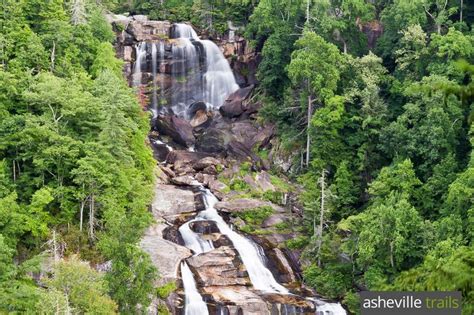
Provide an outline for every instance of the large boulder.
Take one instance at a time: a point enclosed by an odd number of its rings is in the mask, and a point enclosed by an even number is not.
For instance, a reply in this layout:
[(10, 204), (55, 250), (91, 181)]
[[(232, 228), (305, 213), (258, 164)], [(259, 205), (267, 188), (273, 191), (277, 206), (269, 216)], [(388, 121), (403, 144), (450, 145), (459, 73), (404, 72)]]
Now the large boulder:
[(188, 151), (184, 150), (175, 150), (171, 152), (167, 156), (166, 160), (168, 163), (173, 164), (174, 169), (180, 169), (186, 166), (191, 166), (196, 162), (206, 157), (209, 157), (210, 155), (206, 153)]
[(254, 87), (253, 85), (247, 87), (239, 89), (230, 95), (225, 102), (219, 109), (220, 113), (225, 117), (233, 118), (239, 116), (244, 113), (246, 109), (244, 102), (249, 96)]
[(224, 153), (227, 149), (229, 143), (232, 139), (232, 135), (225, 130), (214, 128), (209, 128), (204, 131), (197, 139), (196, 144), (196, 149), (203, 152), (212, 153)]
[[(226, 312), (223, 312), (224, 314), (235, 315), (243, 314), (248, 315), (271, 315), (267, 304), (256, 292), (245, 286), (211, 286), (202, 288), (204, 294), (208, 296), (218, 304), (225, 305)], [(273, 314), (279, 314), (278, 312)]]
[(178, 215), (183, 213), (200, 211), (204, 209), (203, 205), (196, 202), (199, 199), (192, 189), (184, 189), (171, 185), (158, 184), (155, 188), (155, 195), (151, 207), (152, 212), (155, 218), (159, 219), (163, 217)]
[(193, 128), (189, 122), (183, 119), (176, 116), (159, 115), (155, 123), (155, 127), (157, 131), (165, 135), (169, 136), (177, 143), (186, 146), (190, 146), (194, 145), (196, 139), (193, 134)]
[(186, 260), (191, 270), (194, 272), (196, 281), (199, 286), (223, 286), (246, 285), (250, 285), (250, 281), (246, 270), (237, 252), (233, 249), (227, 246), (223, 246), (211, 251), (191, 257)]

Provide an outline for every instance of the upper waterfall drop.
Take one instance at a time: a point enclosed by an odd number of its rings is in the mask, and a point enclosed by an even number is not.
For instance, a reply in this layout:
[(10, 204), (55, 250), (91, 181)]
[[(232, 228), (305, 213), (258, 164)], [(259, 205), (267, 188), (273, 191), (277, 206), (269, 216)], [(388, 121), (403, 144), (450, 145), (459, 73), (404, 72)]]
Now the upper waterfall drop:
[[(172, 106), (180, 112), (185, 111), (189, 105), (197, 101), (203, 101), (210, 107), (217, 110), (225, 101), (228, 96), (239, 88), (229, 64), (223, 54), (215, 43), (209, 40), (200, 40), (193, 28), (189, 25), (185, 24), (175, 24), (171, 35), (183, 43), (176, 45), (180, 48), (173, 49), (173, 58), (184, 60), (179, 66), (187, 68), (173, 71), (177, 76), (186, 73), (184, 92), (180, 100), (175, 99)], [(204, 59), (204, 63), (200, 62)], [(181, 106), (178, 110), (177, 106)]]

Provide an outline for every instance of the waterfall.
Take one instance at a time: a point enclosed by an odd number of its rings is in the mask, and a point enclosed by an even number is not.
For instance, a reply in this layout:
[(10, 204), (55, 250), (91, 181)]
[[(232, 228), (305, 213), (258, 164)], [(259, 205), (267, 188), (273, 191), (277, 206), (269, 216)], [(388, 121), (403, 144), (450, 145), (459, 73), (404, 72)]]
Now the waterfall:
[(146, 62), (146, 49), (147, 45), (145, 42), (141, 42), (136, 45), (135, 49), (136, 53), (136, 57), (133, 74), (133, 86), (135, 87), (139, 87), (141, 83), (142, 79), (142, 66), (144, 59)]
[(238, 89), (234, 76), (229, 64), (216, 44), (208, 40), (202, 40), (201, 42), (204, 47), (206, 59), (207, 70), (204, 75), (204, 79), (206, 87), (205, 101), (210, 104), (215, 108), (219, 108), (230, 94)]
[(157, 87), (157, 81), (156, 83), (157, 77), (157, 50), (156, 43), (152, 43), (152, 76), (153, 84), (152, 99), (151, 103), (152, 107), (153, 117), (157, 117), (158, 112)]
[(192, 250), (196, 254), (207, 252), (214, 249), (213, 243), (211, 241), (202, 239), (199, 235), (191, 230), (189, 225), (193, 222), (199, 221), (195, 219), (187, 222), (180, 227), (179, 231), (182, 237), (186, 247)]
[[(161, 75), (164, 70), (162, 66), (165, 60), (165, 46), (163, 41), (160, 41), (159, 44), (159, 59), (160, 71), (159, 71)], [(164, 81), (162, 75), (160, 78), (160, 100), (163, 100), (164, 96)]]
[(172, 36), (176, 41), (172, 48), (173, 62), (173, 76), (176, 87), (172, 102), (175, 113), (184, 117), (188, 106), (197, 101), (203, 101), (208, 104), (210, 108), (217, 109), (223, 104), (228, 95), (237, 90), (239, 87), (236, 82), (232, 71), (228, 62), (216, 44), (208, 40), (200, 40), (193, 28), (185, 24), (174, 24)]
[(185, 315), (204, 315), (209, 314), (207, 306), (202, 297), (199, 293), (197, 289), (195, 280), (191, 271), (189, 267), (185, 262), (181, 262), (181, 272), (185, 295)]

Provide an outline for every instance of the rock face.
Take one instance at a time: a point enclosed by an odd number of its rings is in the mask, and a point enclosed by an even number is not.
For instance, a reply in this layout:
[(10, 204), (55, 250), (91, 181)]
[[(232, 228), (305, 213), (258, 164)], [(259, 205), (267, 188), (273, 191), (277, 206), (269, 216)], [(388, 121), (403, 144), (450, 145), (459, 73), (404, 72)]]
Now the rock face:
[(171, 281), (176, 281), (180, 262), (191, 255), (191, 251), (185, 247), (164, 239), (163, 238), (162, 231), (167, 226), (163, 223), (157, 223), (148, 228), (140, 242), (140, 246), (145, 252), (149, 254), (153, 264), (159, 268), (160, 276), (157, 285), (163, 285)]
[(157, 184), (155, 190), (155, 195), (151, 206), (153, 214), (155, 218), (166, 218), (184, 213), (200, 211), (204, 207), (196, 204), (196, 199), (198, 198), (194, 192), (190, 189), (184, 189), (171, 185)]

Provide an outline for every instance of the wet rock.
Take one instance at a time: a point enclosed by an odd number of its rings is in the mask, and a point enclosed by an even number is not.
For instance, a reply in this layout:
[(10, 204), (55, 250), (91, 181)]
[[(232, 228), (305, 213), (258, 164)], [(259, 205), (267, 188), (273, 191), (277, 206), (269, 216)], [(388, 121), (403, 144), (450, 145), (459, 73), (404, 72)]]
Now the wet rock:
[(204, 127), (209, 120), (210, 118), (207, 112), (203, 110), (198, 110), (193, 116), (193, 117), (190, 122), (190, 124), (193, 128), (200, 127)]
[(268, 293), (263, 295), (263, 299), (272, 305), (279, 305), (281, 310), (280, 314), (315, 314), (315, 308), (314, 303), (302, 297), (295, 295), (285, 295), (273, 293)]
[(218, 233), (220, 232), (215, 222), (214, 221), (202, 220), (198, 220), (200, 221), (195, 221), (190, 223), (189, 226), (191, 230), (197, 233), (205, 234)]
[(297, 281), (298, 280), (288, 260), (282, 251), (278, 248), (273, 248), (269, 255), (269, 259), (273, 261), (277, 268), (280, 281), (284, 282), (285, 283), (292, 283)]
[(196, 140), (196, 149), (203, 152), (212, 153), (217, 153), (217, 154), (225, 152), (227, 149), (228, 145), (232, 138), (232, 135), (225, 131), (220, 129), (214, 128), (209, 128), (204, 131)]
[(220, 304), (226, 305), (229, 315), (237, 315), (241, 314), (250, 315), (263, 315), (270, 314), (267, 304), (262, 298), (250, 289), (245, 286), (228, 286), (226, 287), (220, 286), (203, 287), (203, 293), (209, 296), (214, 301)]
[(250, 280), (243, 264), (239, 257), (237, 252), (232, 248), (224, 246), (196, 256), (191, 257), (186, 260), (190, 268), (194, 273), (198, 285), (206, 287), (211, 286), (223, 286), (246, 285), (250, 285)]
[(195, 138), (193, 134), (193, 128), (188, 121), (185, 120), (176, 116), (161, 115), (156, 119), (155, 126), (156, 130), (163, 134), (171, 137), (175, 142), (185, 146), (192, 146), (195, 142)]
[(207, 112), (207, 105), (206, 103), (201, 101), (196, 101), (198, 102), (195, 102), (190, 105), (189, 106), (187, 112), (189, 117), (193, 117), (198, 111), (202, 111)]

